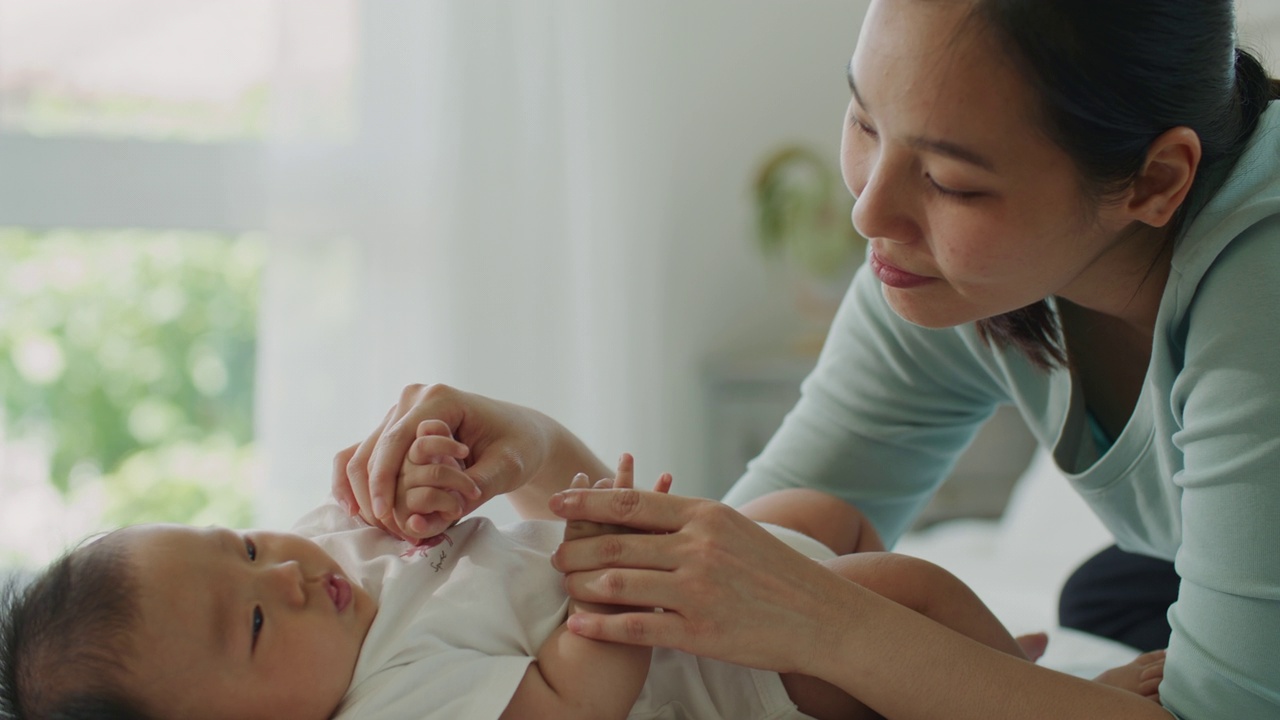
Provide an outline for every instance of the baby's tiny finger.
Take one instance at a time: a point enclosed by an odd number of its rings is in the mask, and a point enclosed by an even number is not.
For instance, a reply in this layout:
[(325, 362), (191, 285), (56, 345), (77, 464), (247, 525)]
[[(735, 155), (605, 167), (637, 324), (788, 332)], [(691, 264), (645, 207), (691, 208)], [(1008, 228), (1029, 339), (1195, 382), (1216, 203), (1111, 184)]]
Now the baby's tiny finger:
[(456, 518), (460, 517), (465, 505), (465, 501), (461, 494), (451, 489), (421, 487), (408, 490), (404, 497), (404, 510), (406, 515), (413, 514), (427, 514), (436, 512)]
[(618, 462), (616, 478), (611, 487), (618, 489), (628, 489), (634, 487), (634, 457), (628, 453), (623, 453), (620, 457)]
[(474, 479), (459, 468), (446, 464), (435, 463), (410, 467), (411, 471), (404, 472), (400, 481), (402, 491), (425, 488), (431, 488), (454, 491), (473, 499), (481, 497), (482, 491)]
[(673, 476), (669, 473), (663, 473), (654, 484), (654, 492), (668, 494), (673, 483)]
[(420, 540), (425, 540), (436, 536), (448, 529), (453, 521), (439, 513), (432, 513), (425, 515), (411, 515), (406, 524), (412, 532), (415, 539)]
[(588, 476), (584, 473), (578, 473), (571, 479), (570, 487), (577, 489), (586, 488), (590, 487), (590, 482)]
[(615, 480), (610, 478), (603, 478), (595, 482), (593, 486), (596, 489), (611, 489), (615, 487)]
[(410, 447), (408, 458), (410, 462), (422, 465), (429, 464), (433, 462), (444, 462), (454, 467), (460, 467), (459, 459), (466, 457), (470, 449), (465, 445), (449, 437), (433, 435), (419, 437), (414, 440)]

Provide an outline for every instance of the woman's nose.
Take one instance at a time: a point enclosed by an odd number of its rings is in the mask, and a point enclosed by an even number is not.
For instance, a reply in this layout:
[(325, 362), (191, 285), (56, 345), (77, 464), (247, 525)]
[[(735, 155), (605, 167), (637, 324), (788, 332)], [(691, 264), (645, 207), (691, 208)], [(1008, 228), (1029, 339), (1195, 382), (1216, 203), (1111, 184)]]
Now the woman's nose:
[(915, 241), (920, 235), (919, 225), (913, 217), (913, 202), (909, 189), (901, 180), (902, 173), (887, 165), (882, 160), (871, 172), (856, 199), (852, 212), (852, 222), (860, 234), (869, 239), (879, 239), (902, 243)]

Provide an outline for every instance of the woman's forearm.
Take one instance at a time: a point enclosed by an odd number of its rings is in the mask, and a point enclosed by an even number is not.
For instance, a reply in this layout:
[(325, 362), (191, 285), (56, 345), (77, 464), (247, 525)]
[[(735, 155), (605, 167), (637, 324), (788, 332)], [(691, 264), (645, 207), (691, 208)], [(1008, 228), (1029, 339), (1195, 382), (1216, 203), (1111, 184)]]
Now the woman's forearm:
[(542, 467), (522, 486), (513, 491), (507, 496), (521, 517), (528, 519), (561, 519), (548, 510), (548, 500), (554, 494), (567, 488), (576, 473), (585, 473), (593, 481), (613, 475), (612, 471), (575, 435), (562, 425), (548, 416), (543, 415), (540, 431), (548, 433), (548, 441), (551, 449)]
[(1152, 701), (1132, 693), (1043, 668), (994, 649), (951, 630), (919, 614), (849, 582), (847, 601), (830, 604), (822, 624), (827, 638), (835, 638), (798, 671), (831, 682), (889, 718), (947, 717), (956, 720), (1080, 720), (1169, 720), (1171, 714)]

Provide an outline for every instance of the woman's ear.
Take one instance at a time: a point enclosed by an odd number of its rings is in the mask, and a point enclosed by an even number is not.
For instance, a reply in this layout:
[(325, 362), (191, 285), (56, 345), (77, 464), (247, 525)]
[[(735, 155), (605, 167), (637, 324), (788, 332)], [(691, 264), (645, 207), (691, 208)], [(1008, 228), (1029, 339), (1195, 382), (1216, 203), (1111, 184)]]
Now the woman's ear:
[(1144, 166), (1134, 181), (1126, 206), (1132, 218), (1153, 227), (1165, 226), (1185, 200), (1194, 180), (1202, 154), (1202, 148), (1198, 135), (1188, 127), (1176, 127), (1160, 135), (1150, 146)]

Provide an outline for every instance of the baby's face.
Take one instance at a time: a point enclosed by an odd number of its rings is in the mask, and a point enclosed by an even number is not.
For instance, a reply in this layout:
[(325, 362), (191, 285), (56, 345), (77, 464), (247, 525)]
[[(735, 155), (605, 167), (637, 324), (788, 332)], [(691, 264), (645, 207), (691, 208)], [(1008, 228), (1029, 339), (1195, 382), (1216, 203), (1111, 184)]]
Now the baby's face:
[(151, 706), (171, 717), (322, 720), (331, 716), (349, 685), (362, 644), (376, 612), (375, 602), (361, 587), (347, 580), (338, 564), (314, 542), (292, 534), (148, 524), (123, 530), (118, 533), (137, 569), (141, 623), (135, 638), (133, 670), (140, 686), (131, 689)]

